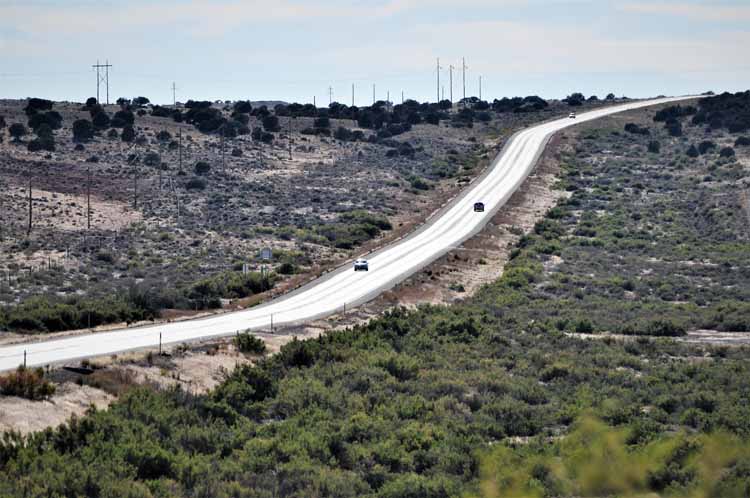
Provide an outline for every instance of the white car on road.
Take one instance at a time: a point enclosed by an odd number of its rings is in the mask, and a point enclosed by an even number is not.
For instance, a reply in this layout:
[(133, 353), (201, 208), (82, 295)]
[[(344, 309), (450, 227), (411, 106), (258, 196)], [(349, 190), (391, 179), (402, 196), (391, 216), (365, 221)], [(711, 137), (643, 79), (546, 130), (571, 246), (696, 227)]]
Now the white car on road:
[(363, 259), (357, 259), (354, 263), (354, 271), (368, 271), (369, 269), (369, 265), (367, 260)]

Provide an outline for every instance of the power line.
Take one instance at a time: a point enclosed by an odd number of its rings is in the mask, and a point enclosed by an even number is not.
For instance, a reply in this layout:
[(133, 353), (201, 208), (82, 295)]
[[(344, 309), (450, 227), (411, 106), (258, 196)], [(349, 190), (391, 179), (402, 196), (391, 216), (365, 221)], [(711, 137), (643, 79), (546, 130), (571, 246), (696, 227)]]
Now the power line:
[[(106, 86), (106, 103), (109, 104), (109, 93), (108, 70), (113, 66), (108, 63), (108, 59), (104, 64), (100, 64), (97, 59), (97, 63), (91, 66), (96, 69), (97, 87), (97, 103), (101, 102), (100, 101), (100, 85), (103, 81)], [(105, 71), (104, 75), (100, 75), (100, 69), (104, 69)]]

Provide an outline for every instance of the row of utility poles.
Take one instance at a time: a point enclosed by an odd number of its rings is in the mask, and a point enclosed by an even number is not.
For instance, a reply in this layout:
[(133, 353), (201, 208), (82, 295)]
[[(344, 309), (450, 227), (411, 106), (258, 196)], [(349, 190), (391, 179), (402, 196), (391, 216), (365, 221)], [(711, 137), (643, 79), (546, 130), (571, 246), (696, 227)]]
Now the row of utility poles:
[[(444, 86), (441, 86), (440, 79), (440, 73), (443, 68), (440, 64), (440, 58), (437, 58), (436, 70), (437, 82), (437, 101), (445, 100), (445, 90)], [(466, 70), (468, 69), (465, 58), (462, 58), (461, 70), (462, 80), (463, 99), (466, 100)], [(451, 103), (454, 101), (453, 94), (453, 73), (456, 68), (452, 64), (448, 66), (449, 72), (449, 99)], [(483, 76), (479, 74), (479, 99), (482, 100), (482, 92)]]

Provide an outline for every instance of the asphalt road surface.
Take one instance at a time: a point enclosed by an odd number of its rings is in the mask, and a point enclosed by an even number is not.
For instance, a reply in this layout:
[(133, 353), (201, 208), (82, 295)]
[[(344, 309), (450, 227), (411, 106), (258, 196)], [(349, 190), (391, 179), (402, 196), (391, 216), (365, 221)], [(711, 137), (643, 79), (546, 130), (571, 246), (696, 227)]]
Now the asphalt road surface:
[[(470, 185), (455, 199), (413, 233), (368, 256), (369, 271), (354, 272), (351, 265), (343, 266), (286, 295), (254, 308), (199, 319), (79, 335), (53, 340), (0, 347), (0, 371), (12, 369), (23, 363), (25, 352), (27, 365), (32, 366), (63, 363), (82, 358), (158, 346), (161, 337), (163, 345), (234, 334), (248, 329), (268, 329), (272, 322), (276, 326), (295, 324), (323, 317), (366, 302), (405, 279), (479, 232), (512, 195), (534, 168), (539, 157), (552, 134), (570, 126), (619, 112), (693, 97), (676, 97), (633, 102), (583, 113), (574, 119), (565, 117), (528, 128), (515, 134), (484, 174)], [(473, 212), (474, 202), (484, 202), (485, 212)]]

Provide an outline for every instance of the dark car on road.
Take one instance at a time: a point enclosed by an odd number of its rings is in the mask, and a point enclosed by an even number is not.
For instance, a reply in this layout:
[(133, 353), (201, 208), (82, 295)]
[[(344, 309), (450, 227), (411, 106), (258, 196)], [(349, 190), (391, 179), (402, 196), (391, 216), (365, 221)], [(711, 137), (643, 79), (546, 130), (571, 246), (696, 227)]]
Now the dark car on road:
[(475, 202), (473, 208), (474, 212), (484, 212), (485, 208), (484, 203), (480, 202)]

